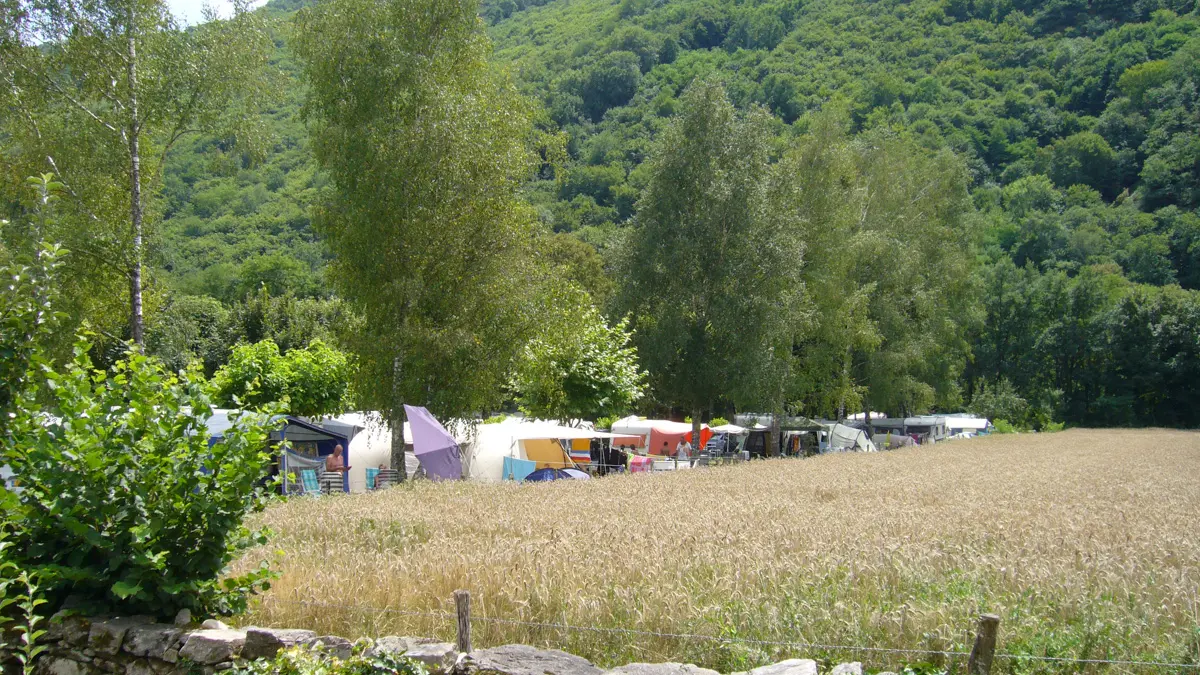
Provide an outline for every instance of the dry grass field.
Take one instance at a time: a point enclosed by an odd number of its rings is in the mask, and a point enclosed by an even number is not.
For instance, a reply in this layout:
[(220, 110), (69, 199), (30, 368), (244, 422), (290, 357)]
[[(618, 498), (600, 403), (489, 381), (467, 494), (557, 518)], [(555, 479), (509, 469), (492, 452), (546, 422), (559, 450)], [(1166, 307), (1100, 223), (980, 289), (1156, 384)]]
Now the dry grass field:
[[(277, 532), (269, 546), (247, 555), (242, 566), (268, 559), (283, 575), (243, 623), (308, 628), (349, 637), (397, 634), (454, 637), (453, 620), (402, 613), (453, 611), (452, 590), (471, 589), (475, 615), (515, 620), (759, 640), (922, 650), (968, 651), (972, 623), (981, 610), (1001, 614), (1000, 652), (1028, 655), (1200, 664), (1200, 433), (1158, 430), (1072, 431), (1055, 434), (996, 436), (892, 452), (756, 462), (740, 466), (547, 484), (417, 484), (368, 495), (293, 500), (270, 509), (259, 518)], [(789, 656), (862, 660), (869, 669), (894, 668), (939, 657), (572, 630), (480, 621), (473, 627), (476, 646), (521, 642), (565, 649), (607, 665), (636, 661), (685, 661), (731, 672)], [(998, 672), (1188, 672), (1186, 668), (1080, 665), (1002, 658)]]

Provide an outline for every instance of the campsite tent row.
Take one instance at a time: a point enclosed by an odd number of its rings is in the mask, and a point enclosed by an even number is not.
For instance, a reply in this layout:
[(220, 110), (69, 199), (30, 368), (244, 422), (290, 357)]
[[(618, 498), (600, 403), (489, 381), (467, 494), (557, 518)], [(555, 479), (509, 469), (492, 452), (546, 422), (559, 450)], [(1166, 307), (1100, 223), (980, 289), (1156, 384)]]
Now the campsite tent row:
[[(803, 437), (808, 438), (803, 442), (816, 444), (812, 451), (823, 453), (849, 451), (872, 452), (877, 450), (876, 445), (866, 433), (860, 429), (833, 421), (815, 420), (800, 416), (782, 416), (779, 421), (780, 443), (783, 448), (790, 448)], [(772, 415), (759, 413), (742, 413), (735, 416), (738, 424), (747, 426), (752, 429), (751, 433), (762, 436), (755, 448), (766, 448), (765, 439), (773, 419)], [(747, 442), (746, 447), (752, 447), (752, 440)]]
[[(611, 429), (614, 433), (637, 441), (628, 444), (647, 453), (661, 455), (674, 453), (675, 449), (681, 440), (686, 440), (695, 448), (704, 448), (715, 432), (707, 424), (701, 425), (700, 440), (698, 444), (693, 437), (694, 429), (691, 423), (641, 418), (637, 416), (628, 416), (613, 423)], [(668, 452), (662, 452), (665, 446)]]
[[(469, 424), (452, 421), (445, 426), (458, 443), (463, 472), (468, 479), (499, 481), (503, 479), (504, 457), (533, 462), (537, 469), (548, 468), (563, 469), (589, 463), (591, 439), (607, 439), (615, 445), (636, 444), (640, 439), (634, 436), (568, 427), (545, 421), (510, 418), (498, 424)], [(279, 427), (269, 435), (272, 442), (288, 440), (297, 452), (281, 456), (279, 465), (286, 467), (290, 457), (293, 464), (307, 466), (312, 460), (327, 457), (339, 443), (347, 450), (345, 461), (350, 467), (343, 480), (343, 490), (359, 492), (367, 489), (367, 469), (381, 466), (391, 468), (391, 433), (378, 413), (350, 413), (333, 418), (309, 420), (293, 416), (278, 416)], [(216, 442), (232, 424), (230, 417), (237, 411), (217, 410), (207, 424), (210, 442)], [(406, 469), (409, 476), (414, 474), (421, 465), (414, 452), (412, 422), (405, 422)]]
[[(565, 469), (590, 462), (591, 439), (606, 439), (615, 445), (636, 443), (637, 439), (631, 436), (563, 426), (550, 422), (512, 417), (499, 423), (469, 425), (461, 421), (450, 420), (445, 423), (446, 430), (458, 441), (465, 478), (498, 482), (504, 479), (505, 457), (534, 463), (537, 468)], [(366, 428), (352, 439), (349, 446), (350, 490), (357, 491), (367, 489), (362, 472), (367, 466), (390, 465), (392, 439), (390, 430), (384, 425), (372, 423), (372, 418), (378, 419), (377, 415), (354, 413), (336, 419), (362, 422)], [(409, 476), (416, 472), (419, 462), (414, 453), (411, 423), (405, 423), (406, 467)]]
[(988, 419), (964, 415), (927, 415), (902, 418), (872, 418), (870, 424), (877, 433), (885, 432), (923, 436), (935, 441), (943, 440), (957, 434), (965, 433), (973, 435), (984, 432), (990, 427)]

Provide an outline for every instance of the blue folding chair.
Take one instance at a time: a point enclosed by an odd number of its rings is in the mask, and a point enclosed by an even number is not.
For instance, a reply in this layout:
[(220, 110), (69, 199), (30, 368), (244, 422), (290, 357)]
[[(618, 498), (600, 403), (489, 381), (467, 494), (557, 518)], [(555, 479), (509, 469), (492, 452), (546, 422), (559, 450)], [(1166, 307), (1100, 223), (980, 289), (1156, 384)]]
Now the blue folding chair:
[(301, 483), (304, 494), (320, 495), (321, 491), (317, 474), (315, 469), (303, 469), (300, 471)]

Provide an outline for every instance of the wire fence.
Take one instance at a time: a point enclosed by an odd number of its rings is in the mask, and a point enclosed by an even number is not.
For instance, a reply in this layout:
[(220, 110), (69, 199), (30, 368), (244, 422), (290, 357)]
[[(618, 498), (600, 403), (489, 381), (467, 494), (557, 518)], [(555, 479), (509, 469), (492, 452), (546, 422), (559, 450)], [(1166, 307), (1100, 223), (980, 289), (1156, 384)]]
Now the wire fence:
[[(837, 644), (795, 640), (773, 640), (694, 633), (668, 632), (616, 627), (583, 626), (564, 623), (533, 621), (473, 614), (468, 618), (471, 623), (514, 626), (570, 632), (598, 633), (650, 639), (689, 640), (836, 652), (930, 657), (934, 656), (964, 659), (970, 656), (971, 652), (926, 648), (892, 648)], [(1115, 666), (1138, 669), (1173, 669), (1177, 671), (1200, 673), (1200, 663), (1191, 663), (1118, 659), (1078, 658), (996, 652), (995, 659), (1026, 663), (1049, 663), (1080, 666)], [(420, 611), (280, 598), (271, 598), (271, 602), (317, 608), (454, 621), (458, 619), (457, 613), (444, 611)]]

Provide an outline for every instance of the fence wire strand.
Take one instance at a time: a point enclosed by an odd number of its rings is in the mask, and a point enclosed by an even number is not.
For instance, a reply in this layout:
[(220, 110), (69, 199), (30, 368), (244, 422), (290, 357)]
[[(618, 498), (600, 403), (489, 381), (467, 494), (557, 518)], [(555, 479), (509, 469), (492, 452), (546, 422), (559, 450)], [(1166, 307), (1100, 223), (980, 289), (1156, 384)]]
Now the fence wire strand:
[[(970, 652), (926, 649), (887, 648), (828, 644), (798, 641), (760, 639), (685, 633), (672, 633), (626, 628), (583, 626), (546, 622), (536, 622), (471, 614), (471, 622), (508, 625), (557, 630), (627, 635), (682, 640), (699, 640), (729, 643), (792, 647), (830, 651), (846, 651), (872, 653), (935, 655), (951, 657), (968, 657)], [(1065, 663), (1084, 665), (1105, 665), (1186, 669), (1200, 670), (1200, 664), (1178, 663), (1113, 659), (1090, 659), (1014, 654), (997, 652), (993, 658), (1020, 661), (1031, 661)], [(282, 598), (274, 598), (270, 601), (305, 606), (448, 620), (457, 619), (456, 613), (441, 611), (416, 611), (358, 605), (349, 605), (303, 600), (293, 600)]]

